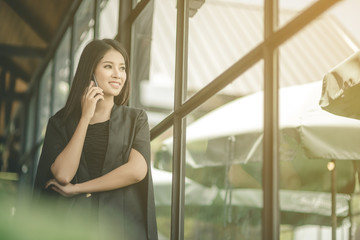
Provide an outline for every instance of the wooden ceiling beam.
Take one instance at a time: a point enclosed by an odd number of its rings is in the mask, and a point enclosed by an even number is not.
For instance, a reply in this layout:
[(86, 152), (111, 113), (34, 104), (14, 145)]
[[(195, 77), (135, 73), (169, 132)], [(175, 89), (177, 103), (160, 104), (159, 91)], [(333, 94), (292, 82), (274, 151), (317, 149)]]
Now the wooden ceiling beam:
[(51, 43), (50, 42), (52, 38), (52, 35), (48, 28), (40, 18), (31, 11), (25, 7), (23, 3), (19, 0), (4, 0), (7, 5), (21, 18), (22, 18), (25, 23), (27, 23), (30, 28), (32, 28), (35, 33), (43, 40), (47, 43)]
[(44, 48), (35, 47), (19, 46), (12, 45), (6, 44), (0, 44), (0, 54), (1, 56), (12, 57), (14, 56), (19, 57), (27, 57), (31, 58), (35, 57), (42, 58), (44, 57), (46, 53), (46, 49)]
[(24, 82), (29, 83), (30, 81), (31, 76), (22, 69), (11, 60), (10, 58), (6, 57), (1, 57), (0, 55), (0, 66), (1, 68), (11, 72), (11, 74), (23, 80)]

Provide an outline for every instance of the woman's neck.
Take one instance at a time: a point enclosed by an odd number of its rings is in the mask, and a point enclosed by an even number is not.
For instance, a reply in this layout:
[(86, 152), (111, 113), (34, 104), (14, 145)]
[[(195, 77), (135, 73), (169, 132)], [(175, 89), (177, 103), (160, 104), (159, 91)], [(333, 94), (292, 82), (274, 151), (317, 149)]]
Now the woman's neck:
[(112, 98), (106, 98), (103, 100), (98, 101), (94, 115), (90, 122), (90, 124), (98, 123), (99, 122), (103, 122), (110, 119), (111, 111), (113, 107), (114, 103), (114, 99)]

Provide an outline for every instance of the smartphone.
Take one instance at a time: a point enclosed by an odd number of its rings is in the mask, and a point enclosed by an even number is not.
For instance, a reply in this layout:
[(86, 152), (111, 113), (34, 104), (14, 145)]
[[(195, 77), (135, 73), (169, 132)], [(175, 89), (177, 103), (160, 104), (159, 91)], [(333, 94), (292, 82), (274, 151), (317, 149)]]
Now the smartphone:
[[(94, 74), (93, 75), (93, 79), (92, 79), (94, 82), (96, 87), (99, 87), (98, 83)], [(95, 96), (98, 95), (97, 93)]]
[(98, 83), (94, 74), (93, 75), (93, 79), (92, 79), (94, 82), (96, 87), (99, 87)]

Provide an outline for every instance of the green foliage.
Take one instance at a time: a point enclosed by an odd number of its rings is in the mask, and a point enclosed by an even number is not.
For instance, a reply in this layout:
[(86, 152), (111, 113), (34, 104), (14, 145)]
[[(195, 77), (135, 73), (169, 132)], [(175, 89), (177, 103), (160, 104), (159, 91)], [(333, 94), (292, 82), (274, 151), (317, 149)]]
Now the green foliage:
[[(80, 210), (68, 212), (66, 205), (63, 205), (54, 209), (53, 205), (50, 205), (49, 201), (44, 199), (37, 204), (34, 204), (30, 199), (22, 199), (16, 204), (14, 195), (5, 190), (4, 188), (0, 188), (0, 239), (13, 240), (21, 240), (25, 239), (30, 240), (65, 240), (79, 240), (83, 239), (90, 240), (100, 239), (98, 229), (94, 224), (96, 224), (93, 220), (97, 218), (92, 217), (90, 213)], [(101, 239), (108, 239), (108, 236), (101, 235)]]

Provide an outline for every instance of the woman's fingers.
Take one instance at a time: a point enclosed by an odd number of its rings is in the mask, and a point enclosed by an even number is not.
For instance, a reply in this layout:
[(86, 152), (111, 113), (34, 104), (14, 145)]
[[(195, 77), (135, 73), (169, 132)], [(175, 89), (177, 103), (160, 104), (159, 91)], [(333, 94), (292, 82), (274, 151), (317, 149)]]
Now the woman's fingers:
[(85, 91), (82, 96), (82, 100), (81, 105), (83, 106), (84, 103), (89, 93), (89, 91), (93, 84), (91, 80), (89, 85), (85, 90)]
[(93, 98), (95, 99), (93, 101), (96, 103), (101, 100), (104, 100), (104, 97), (100, 95), (97, 96)]
[(55, 179), (52, 179), (48, 181), (45, 185), (45, 189), (52, 185), (58, 184), (57, 183)]
[(91, 120), (95, 112), (97, 102), (101, 100), (104, 100), (104, 94), (102, 89), (98, 87), (94, 86), (94, 85), (91, 80), (91, 82), (85, 93), (83, 97), (82, 106), (82, 117), (87, 118), (85, 119)]
[(48, 181), (45, 185), (45, 189), (50, 188), (63, 196), (68, 197), (72, 195), (70, 194), (65, 191), (68, 188), (65, 186), (63, 186), (58, 183), (55, 179), (52, 179)]
[(83, 95), (83, 99), (85, 99), (88, 95), (89, 91), (94, 84), (93, 85), (93, 81), (90, 81), (90, 83), (88, 87), (86, 89), (85, 93)]
[(50, 187), (53, 189), (51, 190), (53, 190), (65, 197), (66, 197), (70, 196), (64, 192), (59, 188), (55, 186)]
[(93, 82), (94, 81), (90, 81), (89, 87), (87, 88), (85, 93), (83, 97), (83, 98), (87, 99), (85, 98), (92, 98), (97, 94), (103, 94), (103, 90), (100, 88), (95, 86)]
[(66, 194), (60, 189), (61, 187), (57, 182), (55, 179), (52, 179), (48, 181), (45, 186), (45, 189), (51, 188), (53, 190), (64, 196), (66, 196)]
[(104, 95), (103, 90), (101, 88), (97, 87), (92, 87), (88, 89), (86, 96), (87, 99), (91, 99), (95, 97), (96, 95), (101, 94), (99, 95)]

